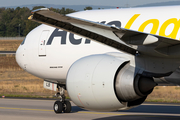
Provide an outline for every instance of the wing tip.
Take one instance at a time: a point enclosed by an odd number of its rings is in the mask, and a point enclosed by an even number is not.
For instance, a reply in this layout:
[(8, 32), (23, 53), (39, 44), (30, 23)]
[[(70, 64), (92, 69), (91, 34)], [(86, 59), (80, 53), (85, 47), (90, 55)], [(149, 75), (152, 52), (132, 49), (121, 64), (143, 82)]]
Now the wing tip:
[(49, 8), (41, 8), (39, 9), (34, 10), (30, 13), (34, 13), (40, 11), (49, 11)]

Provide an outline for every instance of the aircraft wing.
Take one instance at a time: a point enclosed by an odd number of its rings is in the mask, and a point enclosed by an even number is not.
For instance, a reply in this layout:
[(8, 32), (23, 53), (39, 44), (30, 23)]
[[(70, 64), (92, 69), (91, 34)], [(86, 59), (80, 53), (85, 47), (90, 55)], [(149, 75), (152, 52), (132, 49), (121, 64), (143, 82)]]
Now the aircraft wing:
[(107, 45), (115, 48), (119, 50), (133, 55), (142, 54), (153, 56), (164, 57), (169, 57), (180, 58), (180, 50), (176, 50), (180, 48), (180, 41), (160, 36), (132, 30), (118, 27), (111, 25), (104, 24), (92, 21), (82, 19), (64, 15), (51, 11), (47, 8), (43, 8), (32, 12), (34, 13), (28, 18), (33, 21), (39, 22), (45, 24), (64, 30), (84, 37), (91, 40), (94, 40)]

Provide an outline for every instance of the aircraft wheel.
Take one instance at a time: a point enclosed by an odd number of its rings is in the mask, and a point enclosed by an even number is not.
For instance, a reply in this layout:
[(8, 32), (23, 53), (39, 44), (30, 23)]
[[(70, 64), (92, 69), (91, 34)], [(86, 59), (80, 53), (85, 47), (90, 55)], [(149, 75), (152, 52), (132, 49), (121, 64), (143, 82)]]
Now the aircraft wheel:
[(63, 109), (64, 113), (70, 113), (71, 111), (71, 103), (70, 102), (66, 100), (67, 101), (64, 101)]
[(63, 106), (62, 102), (58, 101), (57, 100), (54, 104), (53, 108), (54, 110), (54, 112), (58, 114), (58, 113), (62, 113), (63, 107)]

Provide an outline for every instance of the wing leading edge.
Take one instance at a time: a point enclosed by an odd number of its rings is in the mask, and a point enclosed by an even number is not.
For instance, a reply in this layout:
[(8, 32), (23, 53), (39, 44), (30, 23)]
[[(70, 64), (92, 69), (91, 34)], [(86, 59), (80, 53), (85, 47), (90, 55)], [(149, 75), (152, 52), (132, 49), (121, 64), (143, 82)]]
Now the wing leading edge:
[[(115, 48), (121, 51), (134, 55), (141, 53), (148, 55), (153, 55), (157, 54), (157, 56), (173, 56), (180, 57), (180, 50), (176, 51), (176, 53), (174, 53), (174, 49), (178, 50), (177, 49), (177, 46), (179, 46), (180, 42), (176, 40), (169, 38), (162, 37), (157, 35), (153, 35), (146, 33), (135, 31), (128, 29), (121, 28), (114, 26), (104, 24), (86, 20), (73, 17), (69, 16), (65, 16), (58, 13), (53, 12), (46, 8), (44, 8), (34, 11), (33, 10), (33, 15), (31, 15), (28, 19), (55, 27), (64, 30), (87, 38), (88, 39), (94, 40), (107, 45)], [(109, 34), (106, 34), (100, 31), (107, 31), (105, 32)], [(112, 37), (112, 35), (110, 34), (112, 34), (117, 37)], [(148, 48), (148, 51), (144, 50)]]

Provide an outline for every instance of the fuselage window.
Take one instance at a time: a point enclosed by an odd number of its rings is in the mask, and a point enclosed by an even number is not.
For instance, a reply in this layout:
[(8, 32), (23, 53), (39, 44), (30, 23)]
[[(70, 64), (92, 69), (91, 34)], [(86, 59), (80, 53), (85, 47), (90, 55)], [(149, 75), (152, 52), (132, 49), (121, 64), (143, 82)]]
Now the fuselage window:
[(21, 44), (22, 46), (25, 42), (26, 37), (22, 42)]

